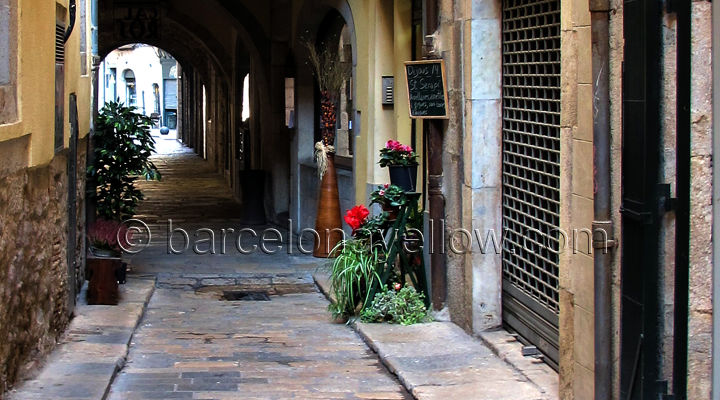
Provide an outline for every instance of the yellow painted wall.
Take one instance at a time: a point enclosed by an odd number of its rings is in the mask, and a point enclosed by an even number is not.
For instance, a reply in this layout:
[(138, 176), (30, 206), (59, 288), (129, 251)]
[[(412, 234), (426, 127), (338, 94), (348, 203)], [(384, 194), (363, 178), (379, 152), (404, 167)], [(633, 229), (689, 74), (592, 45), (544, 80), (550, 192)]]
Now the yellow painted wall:
[[(18, 119), (12, 123), (0, 125), (0, 142), (30, 134), (29, 166), (36, 166), (46, 164), (54, 158), (54, 84), (56, 3), (41, 0), (21, 0), (16, 3), (18, 8), (16, 15), (18, 19), (17, 64), (17, 91)], [(91, 80), (90, 75), (80, 76), (80, 10), (76, 14), (76, 26), (66, 45), (65, 60), (65, 110), (63, 118), (65, 122), (65, 148), (68, 144), (70, 128), (68, 115), (69, 99), (70, 93), (76, 93), (78, 101), (79, 134), (81, 138), (88, 134), (90, 118)], [(90, 48), (89, 6), (91, 1), (87, 0), (87, 14), (88, 18), (86, 29), (88, 52)], [(67, 10), (68, 0), (56, 2), (65, 9), (66, 25), (69, 17)], [(91, 71), (89, 63), (87, 70)]]
[[(411, 0), (348, 0), (354, 18), (357, 52), (356, 81), (356, 109), (361, 112), (360, 124), (361, 130), (356, 139), (355, 168), (356, 202), (361, 205), (367, 202), (366, 184), (379, 184), (389, 181), (387, 169), (378, 167), (379, 149), (390, 139), (395, 139), (409, 145), (411, 140), (411, 127), (404, 76), (404, 62), (411, 60)], [(395, 104), (390, 107), (382, 105), (381, 97), (382, 93), (381, 82), (382, 76), (395, 76)], [(417, 136), (418, 145), (422, 142), (422, 136)]]

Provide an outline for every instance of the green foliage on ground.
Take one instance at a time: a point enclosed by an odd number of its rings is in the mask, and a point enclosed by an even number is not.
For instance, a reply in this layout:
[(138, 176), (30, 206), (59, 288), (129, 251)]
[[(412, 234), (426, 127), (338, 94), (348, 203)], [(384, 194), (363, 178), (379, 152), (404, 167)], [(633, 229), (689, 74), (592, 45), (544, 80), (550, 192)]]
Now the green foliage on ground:
[(361, 321), (369, 323), (380, 322), (384, 322), (397, 323), (403, 325), (410, 325), (418, 323), (427, 322), (432, 320), (424, 304), (424, 294), (417, 292), (412, 286), (406, 286), (396, 290), (389, 288), (382, 292), (377, 293), (371, 304), (362, 311), (360, 315)]
[(107, 102), (100, 111), (96, 123), (96, 128), (93, 135), (94, 157), (92, 165), (88, 167), (88, 189), (90, 198), (94, 201), (98, 216), (111, 220), (121, 220), (133, 215), (138, 204), (143, 198), (141, 191), (135, 187), (135, 181), (140, 177), (149, 180), (160, 180), (161, 175), (149, 158), (155, 150), (155, 142), (150, 133), (151, 118), (137, 113), (135, 107), (128, 107), (118, 102)]

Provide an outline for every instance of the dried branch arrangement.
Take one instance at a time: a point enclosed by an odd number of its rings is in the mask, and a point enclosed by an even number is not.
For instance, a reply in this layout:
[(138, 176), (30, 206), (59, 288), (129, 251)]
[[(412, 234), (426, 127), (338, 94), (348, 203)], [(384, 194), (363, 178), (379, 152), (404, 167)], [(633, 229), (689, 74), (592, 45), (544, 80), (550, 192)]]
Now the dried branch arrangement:
[(321, 45), (320, 48), (311, 42), (306, 40), (304, 44), (308, 51), (308, 60), (313, 71), (313, 74), (317, 80), (321, 92), (323, 92), (323, 96), (333, 99), (339, 95), (344, 83), (350, 76), (351, 68), (350, 63), (341, 61), (337, 49), (332, 49), (325, 45)]

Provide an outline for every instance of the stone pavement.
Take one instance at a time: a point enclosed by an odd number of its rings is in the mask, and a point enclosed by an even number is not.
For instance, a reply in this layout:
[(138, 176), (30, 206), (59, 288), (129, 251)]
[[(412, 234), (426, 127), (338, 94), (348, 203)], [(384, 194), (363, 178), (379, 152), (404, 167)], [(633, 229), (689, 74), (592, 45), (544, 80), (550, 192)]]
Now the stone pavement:
[[(126, 257), (131, 269), (130, 277), (151, 276), (157, 283), (143, 318), (133, 337), (122, 369), (132, 328), (136, 326), (153, 285), (144, 280), (144, 290), (129, 290), (143, 300), (109, 309), (80, 308), (68, 336), (71, 340), (56, 351), (36, 381), (30, 382), (10, 399), (225, 399), (409, 399), (456, 399), (530, 400), (556, 398), (551, 391), (527, 377), (544, 377), (551, 381), (554, 375), (539, 367), (535, 374), (520, 373), (504, 361), (512, 358), (513, 346), (494, 348), (501, 358), (493, 354), (486, 345), (449, 323), (435, 323), (406, 327), (383, 324), (354, 326), (331, 322), (326, 298), (318, 291), (312, 275), (323, 276), (318, 269), (325, 261), (287, 250), (291, 236), (282, 227), (260, 226), (254, 230), (275, 229), (283, 236), (280, 250), (271, 255), (258, 251), (246, 255), (231, 248), (223, 254), (197, 254), (190, 249), (179, 254), (168, 254), (168, 220), (173, 219), (173, 227), (187, 229), (190, 239), (197, 239), (196, 231), (204, 227), (216, 233), (214, 244), (220, 250), (222, 228), (240, 230), (239, 209), (223, 178), (215, 173), (206, 162), (173, 140), (161, 139), (159, 147), (164, 153), (153, 158), (163, 173), (162, 182), (141, 182), (141, 187), (147, 196), (136, 217), (148, 225), (153, 239), (143, 251)], [(226, 301), (219, 298), (237, 291), (266, 293), (266, 301)], [(227, 243), (240, 242), (244, 248), (258, 243), (256, 237), (233, 237)], [(140, 281), (132, 277), (127, 289)], [(200, 248), (210, 248), (206, 241)]]
[[(395, 374), (414, 398), (424, 400), (441, 399), (506, 400), (553, 400), (558, 398), (558, 374), (540, 359), (521, 356), (522, 344), (504, 330), (482, 333), (481, 339), (473, 338), (452, 322), (435, 322), (405, 326), (390, 324), (369, 324), (356, 322), (352, 325), (365, 341), (377, 354), (390, 371)], [(313, 277), (320, 290), (332, 301), (328, 278), (324, 272), (316, 272)]]
[(44, 400), (51, 399), (96, 400), (104, 398), (110, 383), (119, 369), (123, 366), (132, 335), (143, 314), (144, 308), (154, 289), (154, 280), (130, 277), (125, 285), (120, 286), (121, 301), (118, 306), (88, 305), (83, 303), (86, 296), (82, 292), (75, 312), (76, 316), (72, 321), (62, 341), (45, 362), (43, 366), (32, 379), (20, 383), (16, 389), (8, 393), (7, 400)]
[(114, 383), (109, 398), (118, 400), (187, 398), (200, 399), (409, 399), (402, 386), (381, 364), (374, 353), (368, 349), (359, 336), (347, 326), (330, 322), (327, 311), (327, 300), (318, 292), (270, 296), (271, 301), (221, 301), (212, 293), (196, 293), (191, 290), (158, 288), (150, 302), (145, 318), (134, 338), (127, 364)]
[[(541, 387), (529, 380), (527, 376), (503, 361), (481, 342), (471, 337), (456, 325), (449, 322), (434, 322), (409, 326), (387, 324), (371, 324), (357, 323), (356, 328), (373, 350), (377, 352), (383, 362), (401, 381), (416, 399), (463, 399), (486, 400), (544, 400), (557, 399), (557, 384), (548, 388)], [(549, 374), (557, 376), (548, 366), (540, 362), (535, 367)]]

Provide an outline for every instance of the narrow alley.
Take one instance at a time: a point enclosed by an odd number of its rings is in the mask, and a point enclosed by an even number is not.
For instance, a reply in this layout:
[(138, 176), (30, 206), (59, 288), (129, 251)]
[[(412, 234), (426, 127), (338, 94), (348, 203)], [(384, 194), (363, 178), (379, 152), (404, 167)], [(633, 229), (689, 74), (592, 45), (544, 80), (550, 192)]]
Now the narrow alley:
[[(309, 257), (288, 257), (285, 252), (276, 255), (258, 254), (231, 254), (199, 255), (190, 250), (185, 254), (166, 254), (166, 235), (152, 238), (159, 244), (131, 258), (132, 274), (157, 274), (158, 284), (131, 345), (126, 367), (118, 375), (110, 393), (109, 399), (190, 398), (198, 399), (331, 398), (376, 398), (399, 399), (408, 398), (404, 389), (384, 367), (354, 331), (345, 325), (332, 323), (328, 318), (326, 298), (314, 287), (311, 274), (320, 264)], [(163, 174), (163, 181), (142, 183), (147, 197), (135, 218), (151, 221), (150, 228), (165, 233), (168, 218), (188, 230), (242, 228), (237, 218), (238, 206), (221, 177), (209, 169), (205, 161), (175, 140), (158, 137), (158, 155), (153, 158)], [(259, 301), (227, 301), (220, 299), (224, 291), (249, 287), (262, 292), (281, 293)]]
[(720, 394), (720, 291), (720, 161), (720, 117), (720, 35), (720, 1), (698, 0), (59, 0), (0, 0), (0, 400), (290, 399), (553, 400), (719, 400)]

